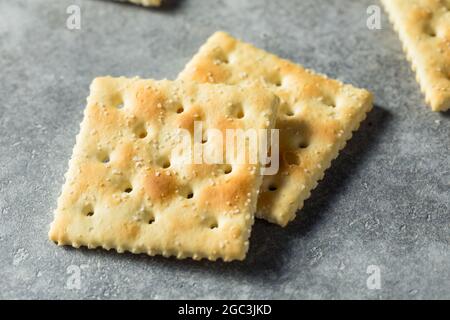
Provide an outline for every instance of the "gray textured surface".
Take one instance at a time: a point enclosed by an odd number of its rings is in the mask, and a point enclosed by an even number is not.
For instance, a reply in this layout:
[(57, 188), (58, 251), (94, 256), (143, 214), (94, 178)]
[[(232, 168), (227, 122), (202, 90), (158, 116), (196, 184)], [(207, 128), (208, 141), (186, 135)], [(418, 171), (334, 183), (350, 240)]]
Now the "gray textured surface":
[[(402, 52), (400, 43), (383, 13), (382, 30), (369, 31), (366, 26), (366, 8), (376, 0), (231, 1), (185, 0), (170, 9), (154, 10), (104, 1), (48, 0), (0, 0), (0, 168), (0, 298), (372, 298), (450, 298), (450, 139), (450, 115), (433, 113), (425, 106), (412, 72)], [(221, 28), (256, 45), (329, 75), (373, 91), (376, 96), (376, 107), (326, 175), (296, 220), (285, 229), (260, 221), (254, 226), (248, 260), (235, 263), (181, 261), (96, 250), (61, 248), (47, 240), (48, 228), (79, 127), (90, 82), (95, 76), (108, 74), (160, 78), (174, 78), (209, 35)], [(69, 31), (65, 26), (67, 6), (74, 3), (82, 6), (82, 30)], [(366, 286), (366, 267), (373, 264), (381, 267), (382, 290), (369, 290)], [(67, 268), (72, 265), (82, 266), (80, 290), (67, 288)]]

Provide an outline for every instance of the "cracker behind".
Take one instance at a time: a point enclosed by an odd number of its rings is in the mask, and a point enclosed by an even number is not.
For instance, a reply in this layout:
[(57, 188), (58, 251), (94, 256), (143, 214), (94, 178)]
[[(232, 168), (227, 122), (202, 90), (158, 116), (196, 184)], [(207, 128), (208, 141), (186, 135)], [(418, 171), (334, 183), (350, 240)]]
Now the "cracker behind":
[(217, 32), (207, 41), (179, 75), (180, 79), (191, 80), (199, 82), (238, 84), (257, 79), (266, 84), (267, 88), (277, 94), (281, 100), (276, 126), (280, 131), (280, 169), (278, 174), (273, 176), (265, 176), (258, 202), (257, 216), (284, 226), (295, 217), (297, 209), (302, 208), (304, 200), (308, 198), (330, 164), (351, 137), (353, 131), (358, 129), (360, 123), (372, 107), (372, 96), (370, 92), (319, 75), (300, 66), (242, 42), (223, 32)]
[[(230, 128), (273, 128), (279, 100), (276, 96), (257, 85), (238, 87), (222, 85), (200, 85), (175, 82), (105, 77), (95, 79), (91, 86), (91, 92), (66, 176), (66, 181), (61, 194), (49, 234), (50, 239), (61, 245), (113, 248), (119, 252), (128, 251), (135, 253), (160, 254), (167, 256), (231, 260), (244, 258), (248, 248), (248, 242), (256, 208), (257, 194), (262, 181), (259, 171), (259, 165), (233, 163), (212, 165), (186, 163), (175, 157), (180, 137), (176, 132), (178, 127), (192, 132), (194, 121), (202, 121), (208, 127), (223, 130)], [(241, 119), (234, 118), (235, 109), (243, 108), (246, 116)]]

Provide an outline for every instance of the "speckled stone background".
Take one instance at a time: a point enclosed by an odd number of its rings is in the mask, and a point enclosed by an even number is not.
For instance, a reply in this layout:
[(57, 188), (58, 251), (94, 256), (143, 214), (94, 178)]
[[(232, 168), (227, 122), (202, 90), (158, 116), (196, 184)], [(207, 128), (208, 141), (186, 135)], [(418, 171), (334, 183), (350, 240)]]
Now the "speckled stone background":
[[(0, 220), (0, 298), (7, 298), (287, 298), (327, 298), (336, 299), (359, 298), (450, 298), (450, 113), (438, 114), (427, 109), (396, 35), (382, 12), (382, 30), (370, 30), (366, 27), (367, 9), (370, 4), (380, 5), (377, 0), (292, 0), (288, 1), (196, 0), (171, 1), (169, 6), (158, 10), (101, 0), (0, 0)], [(174, 78), (205, 40), (219, 28), (258, 46), (335, 78), (372, 90), (376, 97), (376, 106), (355, 136), (337, 159), (294, 222), (285, 229), (260, 221), (255, 224), (248, 257), (244, 262), (224, 263), (186, 261), (94, 250), (55, 247), (47, 238), (48, 228), (75, 140), (91, 80), (98, 75), (118, 75), (160, 78)], [(73, 3), (81, 7), (81, 30), (68, 30), (66, 8)], [(366, 284), (368, 265), (379, 266), (381, 274), (381, 290), (369, 290)], [(72, 276), (80, 269), (79, 290)]]

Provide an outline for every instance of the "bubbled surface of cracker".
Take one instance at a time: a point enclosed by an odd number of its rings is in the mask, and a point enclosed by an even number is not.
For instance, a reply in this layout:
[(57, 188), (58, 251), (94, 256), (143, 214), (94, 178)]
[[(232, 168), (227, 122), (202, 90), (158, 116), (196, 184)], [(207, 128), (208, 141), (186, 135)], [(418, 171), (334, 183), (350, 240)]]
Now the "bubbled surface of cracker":
[[(273, 128), (279, 98), (258, 86), (199, 85), (176, 82), (104, 77), (95, 79), (91, 85), (91, 91), (62, 191), (49, 234), (50, 239), (61, 245), (113, 248), (120, 252), (129, 251), (135, 253), (160, 254), (167, 256), (231, 260), (244, 258), (248, 248), (248, 242), (256, 208), (257, 194), (262, 181), (258, 171), (258, 165), (234, 163), (224, 165), (188, 164), (182, 159), (183, 149), (177, 150), (181, 140), (176, 128), (185, 129), (192, 133), (194, 121), (203, 121), (205, 126), (222, 130), (229, 128)], [(234, 117), (236, 106), (243, 109), (247, 117), (240, 119)], [(214, 143), (210, 143), (211, 151), (217, 148)]]
[(328, 167), (348, 140), (372, 107), (372, 94), (366, 90), (358, 89), (315, 73), (300, 66), (238, 40), (223, 32), (218, 32), (211, 36), (180, 74), (178, 78), (200, 82), (236, 84), (257, 80), (263, 82), (267, 88), (280, 97), (280, 106), (275, 127), (280, 129), (280, 169), (277, 175), (265, 176), (258, 201), (257, 217), (263, 218), (271, 222), (284, 226), (296, 216), (296, 211), (302, 208), (304, 200), (308, 198)]
[(403, 44), (403, 48), (408, 58), (412, 65), (412, 69), (416, 72), (416, 77), (425, 96), (428, 103), (433, 111), (444, 111), (450, 109), (450, 0), (383, 0), (382, 2)]

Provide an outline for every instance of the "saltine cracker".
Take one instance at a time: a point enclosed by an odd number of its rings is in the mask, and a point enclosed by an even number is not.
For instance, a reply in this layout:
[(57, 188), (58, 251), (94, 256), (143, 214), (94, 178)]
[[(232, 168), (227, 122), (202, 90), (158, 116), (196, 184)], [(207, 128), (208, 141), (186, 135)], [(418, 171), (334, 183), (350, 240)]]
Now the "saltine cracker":
[[(180, 258), (191, 257), (195, 259), (207, 258), (211, 260), (221, 259), (228, 261), (245, 257), (262, 177), (259, 173), (259, 164), (244, 163), (206, 164), (187, 163), (177, 158), (177, 148), (180, 144), (180, 136), (176, 129), (183, 129), (193, 135), (194, 121), (202, 121), (207, 127), (221, 130), (232, 129), (270, 129), (274, 127), (279, 98), (259, 85), (237, 86), (204, 84), (120, 78), (104, 77), (95, 79), (91, 85), (91, 91), (62, 191), (49, 234), (50, 239), (60, 245), (113, 248), (119, 252), (128, 251), (135, 253), (159, 254)], [(235, 116), (238, 109), (246, 115), (242, 119)], [(217, 148), (213, 141), (207, 141), (211, 150)]]
[(223, 32), (216, 32), (207, 41), (179, 75), (179, 79), (196, 81), (202, 83), (218, 83), (237, 84), (249, 81), (259, 80), (266, 84), (267, 88), (277, 94), (281, 98), (276, 127), (280, 130), (280, 170), (275, 176), (265, 176), (258, 201), (258, 207), (256, 216), (283, 226), (296, 217), (296, 211), (303, 207), (304, 200), (308, 198), (327, 168), (345, 145), (372, 107), (372, 94), (366, 90), (358, 89), (315, 73), (300, 66), (238, 40)]

